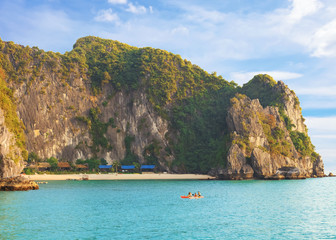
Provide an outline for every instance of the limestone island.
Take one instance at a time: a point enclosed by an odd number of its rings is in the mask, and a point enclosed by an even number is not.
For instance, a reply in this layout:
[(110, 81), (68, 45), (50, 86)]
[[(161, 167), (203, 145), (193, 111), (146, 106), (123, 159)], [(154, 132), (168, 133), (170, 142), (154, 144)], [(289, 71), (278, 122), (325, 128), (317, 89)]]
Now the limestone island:
[[(99, 165), (114, 166), (130, 166), (155, 165), (155, 172), (171, 174), (204, 174), (220, 179), (297, 179), (324, 176), (324, 166), (321, 156), (315, 151), (302, 115), (298, 96), (281, 81), (276, 82), (271, 76), (264, 74), (257, 75), (243, 86), (228, 81), (215, 73), (209, 73), (185, 59), (164, 50), (147, 47), (139, 48), (115, 41), (90, 36), (78, 39), (72, 50), (63, 54), (44, 51), (36, 47), (23, 46), (10, 42), (0, 41), (0, 176), (2, 180), (0, 186), (21, 183), (28, 186), (22, 178), (12, 179), (23, 171), (27, 174), (67, 172), (71, 171), (97, 173)], [(63, 168), (69, 165), (71, 170)]]

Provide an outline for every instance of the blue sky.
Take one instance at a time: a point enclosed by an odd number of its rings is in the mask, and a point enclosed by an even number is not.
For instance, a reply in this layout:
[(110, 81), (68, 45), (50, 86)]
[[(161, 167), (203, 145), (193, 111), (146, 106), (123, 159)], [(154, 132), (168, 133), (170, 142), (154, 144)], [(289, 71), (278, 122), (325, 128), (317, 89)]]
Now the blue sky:
[(89, 35), (116, 40), (138, 47), (148, 46), (167, 50), (180, 55), (210, 72), (215, 71), (226, 79), (242, 84), (251, 79), (256, 73), (268, 73), (278, 80), (283, 80), (299, 97), (310, 135), (317, 151), (322, 155), (327, 173), (331, 171), (336, 172), (336, 21), (336, 0), (216, 0), (212, 1), (194, 0), (173, 0), (167, 1), (157, 0), (0, 0), (0, 38), (5, 41), (13, 41), (22, 45), (37, 46), (42, 49), (63, 53), (71, 50), (73, 45), (78, 38)]

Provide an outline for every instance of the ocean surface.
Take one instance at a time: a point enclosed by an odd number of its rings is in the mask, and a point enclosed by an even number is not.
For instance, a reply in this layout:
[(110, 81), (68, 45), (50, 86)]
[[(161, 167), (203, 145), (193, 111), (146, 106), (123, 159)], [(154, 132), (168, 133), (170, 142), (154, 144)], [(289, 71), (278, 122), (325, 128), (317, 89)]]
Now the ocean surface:
[[(336, 178), (271, 181), (252, 180), (240, 181), (84, 181), (50, 181), (45, 185), (40, 185), (40, 190), (24, 192), (0, 192), (0, 239), (255, 239), (336, 239)], [(199, 191), (206, 197), (202, 199), (181, 199), (179, 195), (186, 195), (189, 191), (194, 192)]]

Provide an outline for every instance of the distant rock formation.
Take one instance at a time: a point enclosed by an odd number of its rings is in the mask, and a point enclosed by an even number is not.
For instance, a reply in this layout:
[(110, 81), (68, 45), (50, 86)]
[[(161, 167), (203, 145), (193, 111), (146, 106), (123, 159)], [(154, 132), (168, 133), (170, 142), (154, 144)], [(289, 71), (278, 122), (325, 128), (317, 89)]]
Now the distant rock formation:
[[(224, 179), (247, 179), (251, 178), (272, 179), (298, 179), (315, 176), (322, 177), (324, 174), (324, 170), (323, 163), (320, 156), (304, 156), (296, 150), (295, 146), (290, 136), (291, 131), (286, 128), (286, 124), (280, 115), (277, 107), (270, 106), (263, 108), (258, 99), (251, 100), (247, 95), (238, 94), (231, 100), (232, 105), (228, 112), (227, 121), (230, 133), (232, 131), (232, 145), (228, 153), (226, 168), (218, 171), (219, 176)], [(301, 115), (291, 115), (293, 122), (297, 123), (301, 126), (298, 130), (304, 130), (305, 126), (301, 121)], [(287, 112), (294, 112), (289, 106)]]
[(19, 177), (14, 177), (10, 178), (0, 179), (0, 191), (21, 191), (34, 190), (38, 190), (39, 188), (39, 186), (36, 182), (28, 180), (23, 177), (17, 176)]

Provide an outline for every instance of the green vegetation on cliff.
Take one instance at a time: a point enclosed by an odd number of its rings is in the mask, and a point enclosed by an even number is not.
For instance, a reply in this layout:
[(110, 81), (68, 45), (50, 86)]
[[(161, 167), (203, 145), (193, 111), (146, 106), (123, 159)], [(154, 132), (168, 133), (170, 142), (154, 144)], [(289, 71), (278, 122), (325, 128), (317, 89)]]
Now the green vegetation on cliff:
[(263, 107), (270, 106), (277, 106), (281, 105), (282, 99), (282, 92), (276, 90), (275, 87), (277, 83), (272, 77), (266, 74), (260, 74), (255, 76), (249, 81), (249, 82), (243, 85), (242, 90), (241, 92), (246, 95), (252, 99), (259, 99), (260, 102)]
[(92, 151), (95, 155), (102, 149), (107, 149), (111, 151), (112, 147), (109, 143), (105, 135), (109, 126), (115, 128), (114, 118), (110, 118), (108, 122), (104, 123), (100, 121), (99, 116), (101, 112), (100, 108), (96, 107), (97, 108), (91, 108), (89, 112), (89, 117), (79, 116), (76, 117), (77, 120), (82, 122), (86, 124), (89, 129), (90, 134), (91, 134), (93, 145), (91, 146), (90, 147)]
[[(14, 134), (16, 145), (21, 151), (21, 156), (25, 159), (29, 156), (25, 148), (26, 147), (25, 142), (24, 126), (22, 122), (18, 117), (16, 111), (16, 106), (15, 99), (13, 95), (13, 90), (7, 87), (6, 78), (5, 74), (2, 68), (0, 66), (0, 107), (3, 111), (4, 116), (5, 120), (5, 124), (9, 131)], [(17, 162), (21, 158), (18, 156), (13, 151), (11, 154), (12, 159)]]
[(150, 48), (135, 48), (117, 41), (107, 40), (95, 37), (85, 37), (77, 40), (73, 50), (67, 55), (71, 56), (78, 53), (78, 62), (83, 64), (86, 63), (89, 68), (88, 73), (91, 79), (94, 94), (98, 94), (104, 85), (110, 83), (118, 90), (125, 89), (129, 91), (145, 87), (149, 96), (149, 99), (157, 111), (164, 114), (164, 106), (173, 101), (181, 100), (192, 96), (205, 93), (209, 90), (218, 90), (229, 85), (221, 76), (217, 76), (216, 73), (210, 74), (186, 60), (184, 60), (178, 55), (173, 54), (163, 50)]
[(227, 110), (230, 105), (230, 98), (233, 97), (236, 91), (235, 86), (231, 84), (227, 84), (227, 86), (218, 91), (212, 91), (202, 96), (197, 96), (178, 102), (174, 107), (172, 111), (172, 125), (178, 132), (177, 140), (173, 147), (176, 154), (176, 160), (175, 164), (186, 172), (199, 172), (204, 173), (215, 167), (224, 167), (226, 162), (226, 155), (230, 145), (230, 134), (227, 130), (226, 118)]

